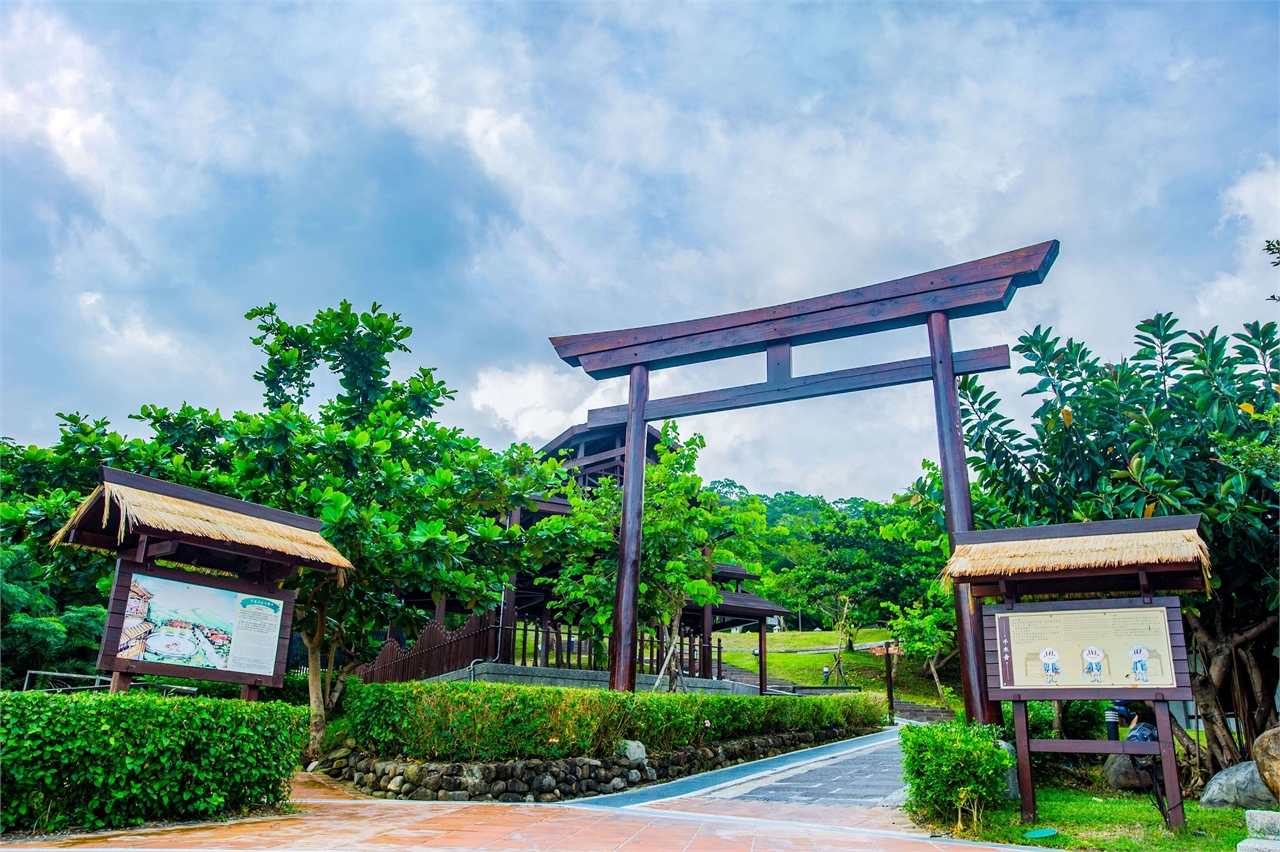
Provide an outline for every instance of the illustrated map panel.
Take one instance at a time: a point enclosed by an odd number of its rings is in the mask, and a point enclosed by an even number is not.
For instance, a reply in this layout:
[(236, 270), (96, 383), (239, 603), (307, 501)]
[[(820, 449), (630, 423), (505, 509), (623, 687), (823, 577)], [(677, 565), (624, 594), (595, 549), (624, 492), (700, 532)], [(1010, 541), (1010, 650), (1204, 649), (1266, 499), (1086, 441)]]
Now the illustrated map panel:
[(281, 600), (134, 573), (131, 581), (117, 657), (141, 661), (254, 674), (273, 675), (283, 608)]
[(1054, 688), (1175, 687), (1175, 680), (1166, 609), (1158, 607), (1010, 613), (995, 616), (999, 643), (1001, 683), (1002, 688)]

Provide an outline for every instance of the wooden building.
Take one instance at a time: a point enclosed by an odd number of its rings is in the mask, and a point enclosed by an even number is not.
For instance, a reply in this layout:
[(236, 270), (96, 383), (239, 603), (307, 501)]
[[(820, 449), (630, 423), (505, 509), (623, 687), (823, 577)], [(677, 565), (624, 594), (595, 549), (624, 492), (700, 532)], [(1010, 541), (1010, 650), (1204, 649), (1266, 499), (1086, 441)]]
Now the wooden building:
[[(439, 675), (481, 659), (543, 667), (605, 669), (608, 663), (607, 640), (586, 638), (578, 625), (559, 623), (549, 585), (537, 582), (540, 575), (521, 573), (514, 578), (514, 588), (505, 593), (501, 609), (495, 612), (475, 615), (454, 632), (443, 628), (446, 612), (459, 610), (461, 601), (443, 599), (436, 608), (436, 619), (428, 623), (409, 651), (387, 645), (377, 660), (359, 672), (365, 680), (402, 680)], [(720, 587), (723, 601), (715, 606), (687, 605), (682, 613), (674, 653), (681, 671), (689, 677), (716, 678), (722, 674), (712, 633), (737, 627), (750, 627), (759, 631), (760, 693), (767, 692), (767, 620), (790, 614), (785, 608), (742, 589), (743, 582), (760, 578), (738, 566), (717, 564), (711, 579)], [(617, 424), (594, 428), (582, 423), (567, 430), (539, 450), (546, 456), (561, 458), (582, 488), (591, 489), (606, 475), (621, 483), (625, 466), (624, 425)], [(529, 526), (549, 516), (569, 513), (569, 503), (559, 496), (536, 501), (533, 509), (514, 512), (509, 522)], [(651, 635), (638, 644), (636, 666), (642, 672), (656, 672), (670, 647)], [(646, 463), (656, 463), (660, 432), (652, 426), (647, 427)], [(408, 602), (427, 606), (426, 600)]]

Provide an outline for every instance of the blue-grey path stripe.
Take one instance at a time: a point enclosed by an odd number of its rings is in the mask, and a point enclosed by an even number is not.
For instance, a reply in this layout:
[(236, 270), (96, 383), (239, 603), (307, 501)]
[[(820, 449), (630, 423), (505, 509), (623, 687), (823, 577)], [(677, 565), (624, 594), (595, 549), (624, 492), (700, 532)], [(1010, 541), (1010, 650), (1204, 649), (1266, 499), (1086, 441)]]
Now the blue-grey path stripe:
[(896, 727), (877, 733), (803, 749), (776, 756), (676, 779), (668, 782), (582, 800), (570, 800), (562, 803), (601, 808), (622, 808), (692, 794), (765, 773), (786, 769), (797, 765), (835, 756), (861, 749), (894, 741), (898, 736)]

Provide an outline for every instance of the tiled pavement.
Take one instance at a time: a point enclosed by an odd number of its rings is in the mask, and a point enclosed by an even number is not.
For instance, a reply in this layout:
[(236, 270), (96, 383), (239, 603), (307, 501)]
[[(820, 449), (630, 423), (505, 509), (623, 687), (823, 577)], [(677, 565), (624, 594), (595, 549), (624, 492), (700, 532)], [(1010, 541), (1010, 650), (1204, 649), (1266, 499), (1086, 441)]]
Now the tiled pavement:
[[(83, 850), (194, 849), (204, 852), (254, 849), (287, 850), (424, 848), (434, 850), (554, 850), (558, 852), (812, 852), (941, 852), (976, 852), (1011, 848), (930, 838), (893, 809), (803, 799), (804, 770), (793, 765), (785, 771), (793, 784), (739, 780), (709, 791), (623, 808), (606, 808), (583, 805), (507, 805), (483, 803), (440, 803), (373, 800), (357, 795), (321, 776), (299, 776), (294, 795), (299, 813), (218, 824), (107, 833), (3, 844), (4, 848), (71, 848)], [(850, 763), (824, 758), (810, 770), (832, 775), (850, 800), (862, 795)], [(891, 752), (878, 755), (873, 763), (889, 759)], [(864, 749), (868, 757), (884, 748)], [(873, 786), (887, 784), (882, 776)]]

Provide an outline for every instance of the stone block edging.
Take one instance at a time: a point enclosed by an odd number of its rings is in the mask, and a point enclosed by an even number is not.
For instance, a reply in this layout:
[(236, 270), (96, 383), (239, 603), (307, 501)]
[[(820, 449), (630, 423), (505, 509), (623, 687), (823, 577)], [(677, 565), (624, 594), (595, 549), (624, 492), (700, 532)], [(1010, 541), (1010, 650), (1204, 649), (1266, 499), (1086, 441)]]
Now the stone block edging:
[(699, 748), (690, 747), (631, 760), (624, 757), (574, 758), (473, 763), (422, 763), (406, 759), (387, 760), (343, 746), (307, 768), (340, 781), (352, 783), (357, 791), (382, 799), (457, 801), (552, 802), (605, 795), (649, 783), (670, 780), (871, 733), (879, 729), (836, 728), (810, 732), (795, 732), (747, 738)]

